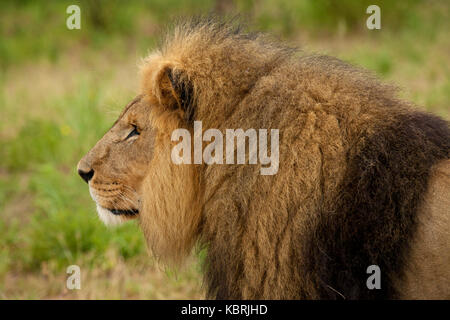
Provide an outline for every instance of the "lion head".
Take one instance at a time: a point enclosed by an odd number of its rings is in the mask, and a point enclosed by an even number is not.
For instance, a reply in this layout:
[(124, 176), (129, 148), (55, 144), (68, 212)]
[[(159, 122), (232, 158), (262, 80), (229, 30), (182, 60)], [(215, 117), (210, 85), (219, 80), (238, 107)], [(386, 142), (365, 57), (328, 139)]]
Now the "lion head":
[(171, 162), (170, 153), (173, 144), (170, 138), (172, 130), (187, 125), (173, 104), (180, 102), (181, 94), (169, 69), (165, 67), (158, 72), (157, 82), (158, 92), (149, 92), (139, 95), (128, 104), (110, 129), (80, 161), (77, 168), (80, 176), (88, 183), (90, 193), (96, 204), (99, 217), (106, 225), (115, 225), (131, 219), (138, 219), (148, 241), (149, 245), (156, 257), (164, 258), (165, 262), (177, 262), (189, 252), (195, 240), (199, 224), (199, 211), (197, 205), (198, 186), (194, 183), (196, 176), (195, 166), (176, 166)]
[(128, 104), (112, 127), (104, 136), (80, 161), (78, 165), (78, 173), (89, 185), (90, 194), (97, 205), (97, 209), (100, 217), (106, 224), (116, 224), (128, 219), (137, 217), (139, 213), (140, 202), (139, 189), (148, 169), (148, 165), (153, 156), (153, 148), (154, 134), (148, 120), (149, 111), (141, 95)]
[[(162, 48), (156, 50), (143, 61), (141, 72), (141, 94), (128, 104), (112, 127), (105, 135), (78, 163), (78, 173), (89, 185), (91, 196), (96, 203), (99, 216), (106, 224), (115, 224), (131, 219), (137, 219), (155, 256), (167, 262), (178, 262), (190, 252), (202, 229), (202, 207), (216, 188), (204, 183), (205, 164), (177, 165), (171, 159), (171, 151), (176, 143), (171, 140), (172, 131), (182, 128), (193, 132), (193, 119), (202, 119), (205, 129), (210, 128), (226, 128), (230, 107), (244, 98), (257, 80), (287, 56), (287, 50), (274, 46), (271, 51), (261, 39), (236, 33), (232, 26), (219, 29), (213, 24), (204, 27), (179, 25)], [(228, 60), (232, 54), (247, 58), (245, 71), (239, 68), (241, 61)], [(264, 54), (255, 59), (249, 54), (258, 51), (262, 45), (265, 49)], [(210, 174), (215, 182), (224, 174)], [(242, 46), (236, 46), (235, 41), (241, 42)], [(241, 70), (248, 76), (242, 77)], [(197, 61), (203, 61), (200, 66)], [(235, 126), (228, 124), (231, 129)]]

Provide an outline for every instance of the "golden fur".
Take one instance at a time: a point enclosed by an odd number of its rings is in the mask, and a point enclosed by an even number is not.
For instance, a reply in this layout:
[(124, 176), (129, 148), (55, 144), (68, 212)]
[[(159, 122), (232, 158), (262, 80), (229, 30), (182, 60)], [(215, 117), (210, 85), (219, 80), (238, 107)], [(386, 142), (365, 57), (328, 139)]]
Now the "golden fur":
[(419, 220), (419, 228), (413, 242), (410, 258), (407, 265), (406, 278), (404, 282), (399, 284), (400, 289), (403, 293), (401, 298), (408, 299), (449, 299), (450, 270), (450, 250), (448, 250), (450, 239), (450, 216), (449, 212), (450, 204), (450, 161), (445, 161), (434, 167), (431, 175), (429, 187), (420, 211)]
[[(301, 55), (260, 35), (244, 33), (232, 25), (208, 21), (178, 25), (159, 48), (143, 60), (141, 97), (127, 108), (113, 127), (79, 164), (81, 172), (94, 171), (89, 186), (114, 184), (135, 192), (126, 200), (140, 213), (136, 214), (153, 254), (165, 261), (179, 263), (198, 242), (209, 249), (205, 264), (205, 281), (208, 297), (223, 298), (425, 298), (450, 298), (450, 262), (444, 252), (450, 252), (449, 207), (447, 199), (449, 175), (435, 173), (421, 208), (415, 213), (427, 185), (429, 167), (450, 157), (447, 136), (448, 125), (438, 119), (417, 115), (409, 103), (397, 99), (391, 87), (381, 84), (369, 74), (330, 57)], [(259, 174), (260, 165), (174, 165), (170, 157), (172, 147), (171, 134), (177, 127), (192, 130), (193, 119), (202, 121), (203, 129), (216, 128), (223, 132), (228, 128), (280, 129), (280, 165), (277, 175), (263, 176)], [(374, 294), (365, 288), (366, 263), (380, 264), (385, 292)], [(100, 197), (96, 200), (104, 208), (126, 209), (120, 198), (110, 203)], [(124, 138), (132, 128), (130, 124), (137, 124), (141, 133), (132, 144)], [(353, 181), (355, 176), (365, 176), (372, 163), (374, 179)], [(443, 132), (428, 132), (427, 121), (434, 121)], [(374, 212), (369, 216), (352, 214), (372, 201), (366, 212)], [(379, 190), (387, 182), (387, 191), (374, 194), (371, 190)], [(428, 290), (420, 291), (420, 282), (426, 280)], [(406, 258), (392, 258), (399, 249)], [(414, 153), (421, 145), (430, 152)], [(386, 170), (386, 162), (401, 165)], [(390, 199), (397, 189), (400, 199)], [(380, 188), (369, 185), (371, 181), (378, 181)], [(336, 273), (340, 268), (345, 271), (343, 278)], [(413, 197), (406, 201), (408, 191)], [(423, 139), (428, 134), (434, 138)]]

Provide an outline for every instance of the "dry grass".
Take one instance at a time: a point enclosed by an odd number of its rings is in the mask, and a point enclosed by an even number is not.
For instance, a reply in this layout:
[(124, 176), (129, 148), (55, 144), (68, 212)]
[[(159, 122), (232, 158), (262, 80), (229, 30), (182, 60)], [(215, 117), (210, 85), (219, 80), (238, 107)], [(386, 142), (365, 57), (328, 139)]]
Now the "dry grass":
[(43, 264), (40, 272), (18, 272), (10, 271), (3, 279), (3, 287), (0, 293), (0, 299), (204, 299), (204, 294), (199, 273), (194, 260), (190, 260), (184, 270), (180, 270), (175, 274), (168, 275), (164, 269), (153, 262), (151, 258), (143, 256), (133, 260), (125, 261), (111, 250), (108, 255), (108, 265), (101, 265), (94, 268), (80, 264), (81, 276), (81, 290), (69, 290), (66, 286), (67, 274), (62, 270), (57, 271), (47, 264)]

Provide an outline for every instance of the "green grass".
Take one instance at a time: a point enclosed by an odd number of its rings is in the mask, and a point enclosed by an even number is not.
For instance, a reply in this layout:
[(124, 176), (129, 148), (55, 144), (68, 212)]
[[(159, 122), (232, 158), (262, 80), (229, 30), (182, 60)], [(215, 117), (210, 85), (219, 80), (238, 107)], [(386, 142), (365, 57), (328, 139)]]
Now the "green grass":
[(366, 9), (369, 5), (377, 5), (381, 8), (382, 20), (382, 27), (395, 31), (407, 30), (414, 26), (423, 24), (421, 17), (418, 13), (418, 7), (421, 2), (420, 0), (388, 1), (390, 0), (363, 0), (359, 1), (351, 0), (342, 0), (338, 1), (330, 0), (300, 1), (292, 1), (288, 0), (272, 1), (239, 0), (237, 3), (238, 7), (241, 11), (251, 15), (255, 18), (256, 25), (258, 29), (274, 31), (281, 33), (288, 36), (294, 34), (300, 30), (306, 30), (316, 35), (322, 34), (352, 33), (365, 31), (367, 18)]
[[(118, 228), (106, 228), (98, 219), (86, 185), (76, 174), (77, 162), (109, 128), (120, 110), (137, 92), (137, 62), (154, 44), (162, 25), (176, 15), (207, 12), (215, 6), (212, 0), (178, 2), (174, 0), (136, 1), (49, 1), (47, 6), (35, 1), (2, 1), (0, 7), (0, 174), (0, 298), (49, 298), (53, 297), (88, 298), (171, 298), (201, 297), (199, 263), (194, 263), (186, 271), (160, 270), (149, 258), (142, 234), (136, 223), (130, 222)], [(403, 87), (402, 96), (448, 119), (450, 115), (450, 72), (448, 52), (449, 6), (445, 2), (433, 1), (426, 3), (413, 0), (402, 2), (382, 1), (382, 31), (365, 30), (365, 1), (342, 1), (338, 7), (334, 1), (261, 1), (237, 0), (234, 8), (249, 18), (251, 29), (266, 30), (297, 45), (303, 44), (306, 50), (331, 54), (369, 69), (385, 80)], [(79, 293), (70, 293), (64, 288), (65, 268), (71, 264), (79, 264), (86, 275), (86, 289)], [(78, 2), (82, 11), (82, 30), (70, 31), (65, 28), (65, 7)], [(203, 260), (205, 252), (201, 252), (197, 260)]]
[[(111, 243), (115, 245), (121, 256), (126, 259), (144, 253), (145, 249), (141, 234), (135, 224), (131, 223), (117, 229), (107, 230), (95, 216), (95, 209), (87, 191), (86, 185), (76, 175), (76, 164), (80, 157), (107, 129), (110, 124), (97, 105), (101, 105), (102, 91), (92, 82), (84, 82), (78, 87), (77, 94), (70, 93), (66, 96), (56, 98), (48, 102), (58, 116), (58, 120), (36, 119), (28, 119), (15, 137), (2, 143), (2, 167), (6, 169), (11, 176), (27, 174), (29, 178), (24, 190), (33, 194), (33, 201), (32, 205), (34, 212), (27, 226), (21, 230), (21, 243), (23, 255), (10, 263), (21, 261), (23, 268), (35, 270), (44, 262), (53, 260), (61, 268), (81, 259), (84, 255), (89, 254), (93, 263), (102, 258)], [(7, 189), (7, 182), (2, 179), (2, 183)], [(15, 190), (8, 190), (9, 195)]]
[[(174, 17), (184, 14), (197, 14), (206, 13), (211, 10), (213, 1), (209, 0), (154, 0), (150, 1), (140, 0), (129, 1), (111, 0), (52, 0), (44, 2), (36, 1), (16, 1), (6, 0), (1, 2), (0, 9), (0, 68), (5, 69), (31, 59), (42, 58), (55, 62), (66, 52), (74, 49), (86, 51), (90, 53), (106, 48), (114, 49), (115, 54), (125, 54), (133, 40), (139, 36), (139, 45), (143, 48), (151, 44), (159, 25)], [(80, 6), (81, 16), (81, 30), (67, 30), (66, 25), (66, 7), (74, 4)], [(136, 29), (141, 32), (136, 35)]]

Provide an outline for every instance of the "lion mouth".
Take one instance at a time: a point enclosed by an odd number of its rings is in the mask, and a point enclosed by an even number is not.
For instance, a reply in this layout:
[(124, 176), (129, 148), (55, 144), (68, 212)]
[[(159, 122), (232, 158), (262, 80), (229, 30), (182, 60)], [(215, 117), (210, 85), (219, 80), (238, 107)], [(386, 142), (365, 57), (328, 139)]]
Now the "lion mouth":
[(137, 215), (139, 212), (139, 210), (135, 209), (122, 210), (118, 209), (106, 209), (109, 210), (112, 214), (117, 215), (129, 215), (129, 216), (133, 215)]
[(97, 212), (100, 219), (105, 225), (110, 226), (119, 225), (131, 219), (134, 219), (138, 217), (139, 210), (135, 209), (122, 210), (118, 209), (108, 209), (103, 207), (97, 203)]

